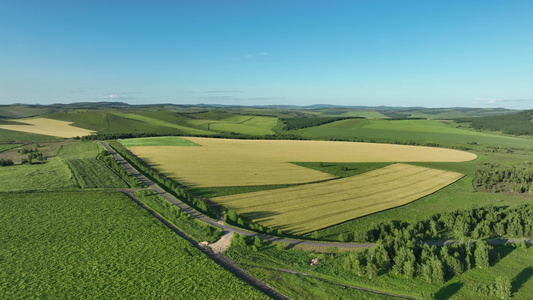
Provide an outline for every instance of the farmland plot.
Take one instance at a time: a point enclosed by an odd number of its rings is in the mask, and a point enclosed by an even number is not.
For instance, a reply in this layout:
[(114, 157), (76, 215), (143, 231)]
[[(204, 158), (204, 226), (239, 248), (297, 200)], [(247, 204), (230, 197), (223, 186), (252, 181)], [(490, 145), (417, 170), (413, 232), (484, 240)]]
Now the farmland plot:
[(294, 165), (289, 162), (332, 162), (430, 162), (434, 161), (449, 162), (457, 162), (475, 159), (476, 155), (462, 151), (438, 148), (384, 144), (357, 143), (349, 142), (303, 141), (271, 140), (242, 140), (199, 138), (188, 138), (187, 139), (203, 147), (190, 147), (168, 146), (128, 147), (131, 151), (165, 174), (188, 186), (199, 187), (246, 186), (260, 185), (293, 184), (315, 182), (335, 178), (333, 175)]
[(25, 123), (28, 125), (0, 125), (0, 129), (4, 129), (45, 135), (66, 138), (71, 138), (77, 136), (84, 136), (93, 133), (93, 131), (77, 127), (71, 126), (71, 122), (62, 121), (49, 119), (45, 118), (37, 118), (33, 119), (26, 119), (16, 120), (19, 122)]
[(81, 188), (126, 188), (129, 186), (123, 180), (100, 161), (94, 158), (86, 158), (82, 159), (71, 159), (65, 160), (69, 166), (75, 177), (77, 182)]
[(286, 231), (295, 234), (302, 234), (330, 226), (359, 217), (406, 204), (438, 190), (460, 179), (464, 174), (403, 164), (395, 164), (356, 176), (336, 180), (288, 188), (213, 198), (213, 200), (244, 215), (261, 224)]

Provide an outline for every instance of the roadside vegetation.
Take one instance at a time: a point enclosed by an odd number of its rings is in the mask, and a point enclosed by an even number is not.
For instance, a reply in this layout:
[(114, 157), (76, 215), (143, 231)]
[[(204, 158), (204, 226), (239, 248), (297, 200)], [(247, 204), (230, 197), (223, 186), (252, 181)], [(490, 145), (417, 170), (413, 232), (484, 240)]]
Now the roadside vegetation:
[(195, 219), (187, 213), (161, 196), (156, 191), (144, 189), (135, 192), (135, 196), (141, 201), (168, 221), (185, 232), (191, 237), (198, 242), (206, 241), (213, 243), (219, 239), (222, 235), (222, 230), (208, 224)]

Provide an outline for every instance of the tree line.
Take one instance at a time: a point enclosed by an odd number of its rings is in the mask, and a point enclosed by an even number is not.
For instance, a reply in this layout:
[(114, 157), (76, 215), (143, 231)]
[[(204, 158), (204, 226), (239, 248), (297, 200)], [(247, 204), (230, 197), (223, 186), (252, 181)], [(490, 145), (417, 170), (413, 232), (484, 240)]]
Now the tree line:
[(523, 111), (515, 114), (507, 115), (484, 117), (455, 119), (454, 121), (458, 123), (469, 123), (472, 128), (479, 130), (500, 131), (506, 134), (517, 135), (533, 135), (533, 122), (531, 122), (533, 115), (533, 109), (528, 111)]
[(147, 186), (132, 174), (121, 164), (106, 150), (103, 150), (98, 154), (97, 159), (103, 162), (108, 166), (126, 182), (130, 187), (135, 188), (143, 188)]
[(189, 214), (159, 195), (156, 191), (144, 189), (145, 190), (140, 190), (135, 193), (139, 200), (145, 204), (186, 233), (198, 242), (205, 241), (212, 243), (218, 240), (223, 235), (222, 230), (206, 223), (196, 220)]
[(110, 141), (109, 145), (127, 161), (131, 164), (138, 170), (153, 181), (155, 182), (162, 188), (195, 209), (215, 219), (218, 219), (219, 215), (217, 210), (202, 199), (194, 195), (188, 191), (182, 186), (173, 180), (165, 177), (153, 169), (116, 141)]
[(406, 237), (414, 237), (418, 239), (440, 239), (446, 237), (451, 237), (458, 240), (466, 238), (474, 239), (487, 238), (499, 238), (506, 237), (513, 238), (533, 236), (533, 205), (525, 204), (514, 208), (490, 206), (444, 213), (437, 213), (426, 219), (411, 223), (394, 221), (389, 221), (373, 225), (371, 229), (358, 233), (354, 233), (355, 238), (368, 242), (373, 242), (384, 239), (391, 235), (396, 236), (402, 233)]
[(291, 118), (280, 118), (279, 120), (285, 124), (284, 129), (287, 130), (295, 130), (300, 129), (317, 126), (330, 123), (337, 121), (349, 119), (365, 119), (361, 117), (316, 117), (312, 118), (308, 117), (293, 117)]

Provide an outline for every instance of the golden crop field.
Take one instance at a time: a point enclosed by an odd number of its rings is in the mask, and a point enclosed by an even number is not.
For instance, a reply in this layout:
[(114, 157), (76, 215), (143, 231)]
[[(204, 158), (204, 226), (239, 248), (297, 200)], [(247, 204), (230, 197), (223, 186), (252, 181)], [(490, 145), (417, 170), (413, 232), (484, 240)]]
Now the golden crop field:
[(27, 124), (29, 125), (0, 125), (0, 129), (4, 129), (46, 135), (59, 137), (66, 138), (71, 138), (77, 136), (83, 136), (88, 135), (95, 132), (89, 130), (73, 126), (70, 126), (71, 122), (62, 121), (44, 118), (35, 118), (33, 119), (21, 119), (16, 121), (18, 122)]
[(347, 178), (287, 188), (234, 195), (214, 198), (213, 200), (263, 225), (281, 229), (286, 232), (294, 234), (303, 234), (317, 230), (359, 217), (406, 204), (436, 191), (460, 179), (464, 174), (403, 164), (394, 164), (383, 168)]
[(467, 152), (449, 149), (428, 147), (382, 144), (343, 142), (318, 141), (270, 140), (241, 140), (186, 137), (191, 141), (203, 147), (159, 146), (146, 146), (128, 147), (131, 151), (165, 174), (188, 186), (203, 187), (239, 186), (308, 183), (334, 178), (332, 175), (291, 164), (290, 162), (426, 162), (456, 162), (474, 160), (477, 156)]

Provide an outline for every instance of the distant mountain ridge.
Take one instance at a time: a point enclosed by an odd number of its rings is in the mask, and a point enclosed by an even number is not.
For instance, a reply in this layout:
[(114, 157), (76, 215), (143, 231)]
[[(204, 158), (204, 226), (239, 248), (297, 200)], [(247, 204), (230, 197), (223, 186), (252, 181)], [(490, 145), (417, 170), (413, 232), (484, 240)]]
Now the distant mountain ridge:
[(371, 106), (357, 106), (326, 104), (317, 104), (304, 106), (290, 105), (256, 105), (250, 106), (214, 104), (177, 104), (169, 103), (147, 104), (130, 104), (123, 102), (102, 102), (77, 102), (65, 104), (59, 103), (46, 105), (36, 104), (22, 104), (0, 105), (0, 118), (20, 118), (37, 116), (57, 112), (65, 112), (73, 110), (100, 110), (104, 109), (121, 110), (141, 110), (145, 109), (154, 110), (201, 109), (212, 110), (222, 110), (230, 113), (281, 116), (295, 114), (302, 117), (315, 117), (317, 113), (330, 116), (352, 116), (357, 112), (366, 112), (369, 118), (379, 117), (393, 119), (425, 119), (449, 119), (507, 115), (515, 113), (520, 111), (502, 108), (469, 108), (463, 107), (441, 108), (409, 107)]

